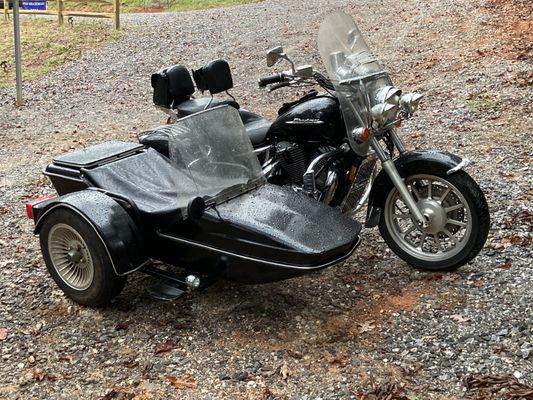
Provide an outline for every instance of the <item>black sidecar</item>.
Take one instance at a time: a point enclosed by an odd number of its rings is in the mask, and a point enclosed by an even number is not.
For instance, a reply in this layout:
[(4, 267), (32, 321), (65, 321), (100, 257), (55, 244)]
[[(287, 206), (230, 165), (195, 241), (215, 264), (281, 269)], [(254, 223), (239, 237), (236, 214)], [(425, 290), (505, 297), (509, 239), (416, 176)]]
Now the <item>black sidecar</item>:
[[(264, 283), (290, 278), (336, 264), (350, 256), (359, 243), (360, 224), (337, 211), (290, 189), (271, 185), (266, 183), (236, 110), (226, 106), (208, 110), (157, 130), (157, 134), (168, 134), (172, 157), (168, 158), (154, 150), (135, 143), (111, 141), (59, 156), (44, 170), (60, 196), (28, 204), (28, 213), (35, 221), (35, 233), (39, 234), (42, 252), (49, 271), (56, 282), (69, 297), (82, 304), (99, 305), (107, 302), (119, 293), (125, 282), (125, 276), (138, 270), (157, 276), (181, 289), (202, 286), (219, 278), (246, 283)], [(181, 267), (187, 272), (183, 275), (148, 265), (151, 258)]]

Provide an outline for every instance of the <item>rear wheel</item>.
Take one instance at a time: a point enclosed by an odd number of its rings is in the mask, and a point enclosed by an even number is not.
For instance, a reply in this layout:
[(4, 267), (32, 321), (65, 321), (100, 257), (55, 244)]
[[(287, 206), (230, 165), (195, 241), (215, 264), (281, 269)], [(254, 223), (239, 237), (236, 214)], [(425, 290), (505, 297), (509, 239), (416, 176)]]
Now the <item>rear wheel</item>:
[(419, 228), (396, 189), (392, 187), (387, 196), (379, 227), (381, 235), (392, 250), (401, 258), (415, 267), (430, 270), (453, 270), (467, 263), (477, 255), (487, 239), (490, 221), (488, 206), (481, 190), (475, 181), (464, 170), (451, 175), (441, 174), (413, 174), (406, 179), (405, 183), (429, 223), (427, 228)]
[(91, 306), (102, 306), (119, 294), (125, 285), (126, 278), (115, 275), (110, 258), (102, 241), (92, 226), (75, 212), (66, 208), (58, 208), (45, 217), (40, 233), (40, 243), (42, 252), (48, 271), (56, 283), (68, 297), (80, 304)]

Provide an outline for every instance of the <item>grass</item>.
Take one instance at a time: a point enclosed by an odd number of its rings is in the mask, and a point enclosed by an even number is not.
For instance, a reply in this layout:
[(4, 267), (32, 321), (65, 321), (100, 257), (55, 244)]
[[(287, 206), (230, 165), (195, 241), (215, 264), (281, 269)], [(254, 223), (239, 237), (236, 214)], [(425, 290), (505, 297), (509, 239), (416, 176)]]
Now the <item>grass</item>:
[[(263, 0), (121, 0), (121, 12), (149, 12), (172, 11), (176, 12), (212, 8), (233, 6), (240, 4), (259, 2)], [(65, 8), (72, 10), (111, 12), (113, 8), (110, 1), (98, 1), (90, 2), (65, 0)], [(49, 9), (54, 9), (55, 4), (53, 1), (49, 3)]]
[[(66, 24), (59, 27), (56, 21), (38, 17), (21, 18), (21, 38), (23, 73), (23, 80), (32, 80), (60, 65), (79, 58), (84, 51), (98, 46), (112, 39), (117, 35), (111, 26), (85, 20), (77, 19), (73, 26)], [(12, 23), (0, 21), (0, 88), (14, 85), (15, 76), (13, 32)], [(3, 60), (8, 64), (6, 68), (1, 67)]]

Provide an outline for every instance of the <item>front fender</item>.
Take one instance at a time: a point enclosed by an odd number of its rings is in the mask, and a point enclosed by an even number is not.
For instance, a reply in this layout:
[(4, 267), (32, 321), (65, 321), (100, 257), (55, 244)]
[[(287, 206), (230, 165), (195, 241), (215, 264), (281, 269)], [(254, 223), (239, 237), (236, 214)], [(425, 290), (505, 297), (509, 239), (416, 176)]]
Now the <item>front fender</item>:
[(137, 226), (130, 216), (119, 203), (104, 193), (92, 190), (83, 190), (58, 197), (39, 204), (34, 207), (35, 227), (34, 233), (38, 234), (46, 217), (55, 209), (62, 207), (70, 209), (91, 225), (100, 238), (109, 255), (115, 273), (120, 276), (130, 273), (141, 267), (147, 260), (142, 234)]
[[(452, 174), (458, 172), (468, 165), (469, 161), (451, 153), (434, 150), (417, 150), (405, 152), (395, 159), (394, 163), (399, 173), (404, 179), (416, 173)], [(387, 196), (393, 185), (392, 181), (384, 170), (381, 170), (375, 179), (369, 197), (365, 227), (374, 227), (378, 225), (380, 218)]]

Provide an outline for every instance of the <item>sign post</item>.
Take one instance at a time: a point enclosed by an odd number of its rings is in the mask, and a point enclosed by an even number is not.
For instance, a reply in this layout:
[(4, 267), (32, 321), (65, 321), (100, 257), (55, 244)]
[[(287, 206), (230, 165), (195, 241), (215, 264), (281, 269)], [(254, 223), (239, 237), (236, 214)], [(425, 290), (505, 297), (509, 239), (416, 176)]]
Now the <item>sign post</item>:
[(13, 12), (14, 34), (15, 55), (16, 77), (16, 106), (18, 107), (22, 106), (22, 77), (21, 54), (20, 31), (19, 4), (19, 0), (13, 0)]

